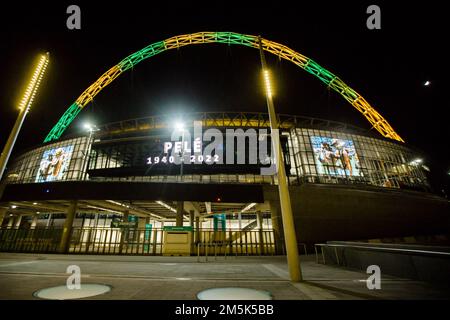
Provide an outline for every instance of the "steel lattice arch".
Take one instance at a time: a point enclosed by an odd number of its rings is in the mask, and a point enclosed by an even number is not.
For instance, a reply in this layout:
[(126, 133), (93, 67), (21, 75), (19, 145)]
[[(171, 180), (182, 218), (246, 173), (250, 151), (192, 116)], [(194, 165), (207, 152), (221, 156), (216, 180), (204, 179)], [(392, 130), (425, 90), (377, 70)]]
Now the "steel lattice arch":
[[(47, 135), (44, 142), (48, 142), (59, 139), (66, 129), (84, 107), (93, 100), (96, 95), (124, 72), (135, 66), (140, 62), (151, 57), (168, 50), (179, 48), (189, 45), (199, 44), (218, 43), (232, 45), (241, 45), (258, 49), (259, 47), (259, 36), (248, 35), (230, 32), (199, 32), (195, 33), (175, 36), (162, 41), (156, 42), (130, 55), (108, 70), (81, 94), (77, 99), (65, 112), (56, 124)], [(265, 39), (261, 38), (261, 42), (264, 50), (277, 56), (293, 63), (309, 73), (315, 76), (329, 87), (338, 93), (363, 115), (369, 122), (382, 136), (397, 141), (404, 142), (402, 138), (398, 135), (389, 123), (358, 93), (343, 82), (340, 78), (321, 66), (313, 60), (297, 52), (284, 45)]]

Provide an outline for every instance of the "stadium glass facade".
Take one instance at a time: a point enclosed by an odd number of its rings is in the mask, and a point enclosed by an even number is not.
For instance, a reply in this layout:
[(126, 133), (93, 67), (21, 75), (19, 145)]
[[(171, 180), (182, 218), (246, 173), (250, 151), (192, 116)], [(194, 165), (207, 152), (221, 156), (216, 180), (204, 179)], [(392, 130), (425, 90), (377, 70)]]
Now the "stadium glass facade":
[[(215, 183), (276, 184), (276, 177), (259, 175), (259, 165), (234, 165), (230, 168), (200, 165), (185, 166), (184, 175), (180, 176), (179, 165), (154, 166), (151, 168), (144, 163), (149, 155), (159, 155), (163, 142), (170, 138), (170, 134), (158, 132), (147, 135), (102, 139), (98, 139), (94, 136), (82, 136), (38, 147), (17, 157), (9, 168), (7, 178), (9, 183), (32, 183), (39, 182), (85, 180), (116, 181), (168, 182)], [(281, 139), (290, 185), (306, 183), (361, 184), (385, 187), (424, 190), (428, 190), (429, 186), (423, 166), (415, 160), (420, 157), (417, 152), (403, 144), (358, 133), (350, 133), (343, 130), (296, 126), (281, 131)]]

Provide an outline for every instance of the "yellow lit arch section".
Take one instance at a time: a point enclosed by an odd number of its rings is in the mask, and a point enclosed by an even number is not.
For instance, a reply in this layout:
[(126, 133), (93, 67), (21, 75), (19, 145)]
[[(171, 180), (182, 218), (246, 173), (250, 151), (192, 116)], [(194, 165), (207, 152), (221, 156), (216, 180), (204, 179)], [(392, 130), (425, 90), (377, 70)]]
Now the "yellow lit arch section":
[[(241, 45), (259, 49), (259, 43), (258, 36), (240, 34), (229, 32), (199, 32), (197, 33), (175, 36), (168, 39), (154, 43), (130, 55), (108, 70), (96, 81), (81, 94), (78, 98), (66, 111), (55, 126), (50, 131), (44, 141), (47, 142), (58, 139), (83, 108), (104, 88), (113, 81), (121, 74), (146, 59), (168, 50), (196, 44), (219, 43), (231, 45)], [(332, 89), (340, 94), (354, 107), (365, 116), (375, 129), (381, 133), (384, 137), (403, 142), (402, 138), (398, 135), (390, 125), (364, 98), (354, 90), (348, 86), (338, 77), (321, 66), (311, 59), (281, 44), (265, 39), (261, 39), (262, 45), (264, 50), (286, 60), (290, 61), (306, 71), (314, 75)]]

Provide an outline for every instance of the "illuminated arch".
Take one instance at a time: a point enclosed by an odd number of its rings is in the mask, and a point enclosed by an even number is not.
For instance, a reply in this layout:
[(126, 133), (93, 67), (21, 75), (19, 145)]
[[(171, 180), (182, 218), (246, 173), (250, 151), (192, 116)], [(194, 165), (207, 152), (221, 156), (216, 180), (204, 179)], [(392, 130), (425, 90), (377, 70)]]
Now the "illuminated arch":
[[(241, 45), (254, 48), (259, 48), (258, 36), (240, 34), (229, 32), (201, 32), (197, 33), (175, 36), (160, 42), (154, 43), (130, 55), (108, 70), (96, 81), (81, 94), (78, 98), (65, 112), (54, 127), (50, 131), (44, 141), (47, 142), (58, 139), (69, 125), (83, 108), (104, 88), (124, 72), (133, 67), (140, 62), (146, 59), (168, 50), (195, 44), (215, 43), (232, 44)], [(348, 86), (340, 79), (332, 73), (322, 67), (314, 61), (283, 45), (266, 39), (261, 39), (262, 45), (264, 50), (293, 63), (317, 77), (328, 86), (340, 94), (354, 107), (365, 116), (375, 129), (381, 133), (384, 137), (403, 142), (402, 138), (398, 135), (385, 119), (359, 94)]]

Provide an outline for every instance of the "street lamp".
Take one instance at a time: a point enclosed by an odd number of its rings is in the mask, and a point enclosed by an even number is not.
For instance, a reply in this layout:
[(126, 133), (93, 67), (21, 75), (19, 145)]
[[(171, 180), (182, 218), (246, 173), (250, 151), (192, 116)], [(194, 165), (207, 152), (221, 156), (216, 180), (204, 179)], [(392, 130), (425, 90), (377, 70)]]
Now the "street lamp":
[(182, 133), (182, 138), (181, 153), (181, 157), (180, 174), (180, 182), (182, 181), (183, 177), (183, 172), (184, 154), (184, 132), (185, 134), (184, 124), (181, 122), (179, 121), (175, 123), (175, 127), (176, 129), (181, 131)]
[(275, 154), (275, 161), (277, 170), (278, 182), (278, 186), (284, 231), (288, 266), (291, 280), (295, 282), (302, 281), (302, 275), (298, 250), (292, 210), (289, 192), (284, 164), (282, 151), (279, 139), (278, 124), (272, 97), (273, 95), (273, 91), (270, 79), (270, 74), (267, 67), (263, 49), (261, 37), (259, 37), (259, 46), (261, 63), (265, 85), (266, 101), (269, 115), (272, 138), (273, 153)]
[[(180, 175), (180, 182), (182, 182), (183, 178), (183, 174), (184, 154), (184, 137), (185, 131), (184, 124), (179, 121), (175, 123), (175, 128), (182, 131), (182, 139), (181, 154)], [(176, 222), (176, 226), (183, 226), (183, 223), (184, 201), (178, 201), (177, 203)]]
[(21, 128), (26, 116), (30, 110), (32, 104), (37, 91), (38, 91), (40, 83), (45, 73), (49, 60), (49, 55), (48, 51), (45, 55), (41, 55), (38, 63), (28, 84), (27, 88), (23, 97), (18, 106), (20, 112), (17, 118), (14, 126), (3, 150), (0, 157), (0, 181), (2, 177), (11, 153)]
[(83, 169), (82, 176), (83, 174), (83, 179), (81, 180), (86, 180), (88, 167), (88, 163), (89, 155), (90, 153), (93, 140), (93, 136), (94, 132), (101, 130), (99, 129), (94, 125), (88, 122), (87, 122), (83, 124), (84, 129), (88, 131), (89, 133), (88, 142), (87, 140), (86, 145), (84, 153)]

